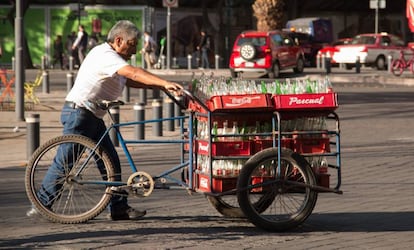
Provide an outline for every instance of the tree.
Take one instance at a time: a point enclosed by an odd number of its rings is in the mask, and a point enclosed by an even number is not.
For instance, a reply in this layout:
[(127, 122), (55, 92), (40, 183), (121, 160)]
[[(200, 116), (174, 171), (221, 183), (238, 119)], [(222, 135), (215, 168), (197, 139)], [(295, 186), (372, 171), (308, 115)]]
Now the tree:
[(285, 0), (256, 0), (252, 6), (254, 16), (257, 18), (257, 30), (262, 31), (268, 31), (276, 29), (281, 29), (284, 27), (285, 21), (284, 9), (285, 5)]

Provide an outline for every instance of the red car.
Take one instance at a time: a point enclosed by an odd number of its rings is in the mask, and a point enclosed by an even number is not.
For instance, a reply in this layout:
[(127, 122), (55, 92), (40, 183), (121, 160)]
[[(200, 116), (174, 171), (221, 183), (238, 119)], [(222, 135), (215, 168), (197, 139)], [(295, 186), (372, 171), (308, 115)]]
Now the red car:
[(264, 32), (254, 31), (247, 31), (242, 33), (236, 38), (230, 58), (229, 66), (232, 77), (237, 77), (238, 74), (244, 72), (261, 72), (268, 75), (269, 78), (278, 78), (281, 70), (292, 69), (296, 73), (302, 73), (304, 69), (304, 54), (302, 48), (296, 45), (290, 36), (284, 31), (275, 30), (275, 31)]

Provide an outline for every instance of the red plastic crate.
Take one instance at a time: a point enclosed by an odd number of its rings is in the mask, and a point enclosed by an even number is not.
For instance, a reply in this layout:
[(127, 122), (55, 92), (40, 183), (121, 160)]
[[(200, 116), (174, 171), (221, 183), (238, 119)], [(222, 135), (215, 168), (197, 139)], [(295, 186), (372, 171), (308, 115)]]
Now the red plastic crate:
[[(268, 181), (266, 180), (270, 180), (274, 177), (258, 176), (254, 176), (250, 179), (252, 179), (252, 185), (258, 184)], [(262, 187), (258, 187), (251, 189), (251, 192), (261, 192), (265, 190), (270, 190), (272, 186), (270, 185), (269, 185)]]
[(313, 138), (307, 138), (299, 137), (292, 140), (292, 146), (294, 151), (300, 153), (323, 153), (330, 152), (330, 141), (328, 137), (324, 138), (325, 137)]
[[(261, 151), (267, 148), (273, 147), (273, 140), (271, 139), (260, 139), (254, 141), (254, 152), (256, 153)], [(285, 148), (292, 148), (292, 139), (288, 138), (282, 138), (281, 141), (281, 146)], [(277, 146), (277, 140), (276, 142), (276, 148)]]
[(277, 95), (271, 96), (276, 110), (287, 110), (316, 109), (331, 110), (335, 110), (338, 106), (337, 93), (316, 93), (312, 94), (295, 94)]
[[(253, 154), (253, 143), (250, 141), (225, 141), (221, 142), (212, 142), (211, 151), (213, 156), (242, 156), (242, 155), (246, 156)], [(208, 155), (209, 151), (208, 152), (209, 146), (207, 141), (198, 140), (200, 141), (196, 141), (196, 153), (204, 155)]]
[(210, 188), (210, 180), (208, 175), (200, 174), (196, 174), (197, 178), (196, 187), (197, 190), (205, 192), (222, 192), (230, 190), (236, 188), (237, 184), (237, 177), (225, 178), (212, 178), (212, 191)]

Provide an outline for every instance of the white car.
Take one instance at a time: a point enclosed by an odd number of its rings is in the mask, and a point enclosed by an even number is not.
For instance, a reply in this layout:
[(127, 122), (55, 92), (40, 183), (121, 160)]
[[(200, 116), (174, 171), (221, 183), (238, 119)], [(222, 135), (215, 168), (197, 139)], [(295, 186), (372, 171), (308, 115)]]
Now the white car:
[(402, 39), (394, 35), (386, 33), (380, 33), (378, 34), (362, 34), (355, 36), (350, 44), (335, 46), (335, 51), (332, 58), (335, 63), (345, 64), (347, 69), (354, 67), (358, 59), (361, 65), (372, 66), (380, 70), (383, 70), (387, 68), (387, 64), (388, 56), (391, 55), (393, 59), (398, 57), (401, 50), (409, 50)]

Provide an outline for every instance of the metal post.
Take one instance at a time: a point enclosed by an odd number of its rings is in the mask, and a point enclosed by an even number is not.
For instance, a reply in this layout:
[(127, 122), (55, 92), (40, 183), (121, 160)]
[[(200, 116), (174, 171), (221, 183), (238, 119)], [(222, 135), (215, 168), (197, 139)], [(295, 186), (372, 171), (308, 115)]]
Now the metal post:
[(316, 68), (319, 69), (321, 68), (321, 54), (322, 53), (318, 52), (316, 58)]
[(43, 93), (48, 93), (50, 92), (49, 83), (49, 74), (47, 70), (45, 70), (44, 72), (43, 70), (42, 77), (43, 81), (42, 82), (42, 87)]
[(164, 55), (161, 56), (161, 61), (162, 65), (161, 68), (164, 69), (166, 68), (166, 56)]
[(73, 56), (69, 56), (69, 71), (73, 71), (74, 69), (74, 57)]
[(177, 62), (177, 58), (175, 57), (173, 57), (173, 66), (171, 67), (176, 68), (178, 68)]
[(46, 57), (44, 54), (41, 59), (41, 69), (44, 70), (46, 69)]
[(188, 54), (187, 59), (188, 69), (191, 70), (192, 66), (192, 55), (190, 54)]
[(146, 104), (147, 102), (147, 93), (146, 89), (140, 89), (138, 90), (139, 94), (139, 102), (142, 103)]
[(23, 61), (23, 47), (24, 35), (23, 12), (23, 1), (16, 1), (16, 5), (15, 28), (15, 57), (16, 61), (15, 70), (15, 96), (16, 100), (15, 107), (16, 119), (19, 121), (24, 121), (24, 93), (25, 71), (25, 65)]
[(154, 136), (162, 136), (162, 121), (159, 119), (162, 119), (162, 109), (161, 100), (159, 99), (154, 99), (152, 103), (153, 111), (153, 119), (155, 120), (159, 120), (161, 121), (154, 122), (153, 125), (153, 129), (152, 131)]
[(15, 71), (16, 69), (16, 61), (14, 55), (12, 58), (12, 71)]
[[(118, 124), (120, 120), (120, 111), (119, 107), (114, 107), (110, 109), (110, 113), (114, 120), (115, 124)], [(117, 136), (116, 129), (112, 129), (109, 134), (112, 142), (116, 148), (117, 147), (119, 146), (119, 141)]]
[(327, 74), (331, 73), (331, 59), (329, 55), (327, 55), (325, 59), (325, 66), (326, 72)]
[[(166, 117), (169, 118), (173, 118), (174, 116), (174, 107), (175, 103), (169, 97), (165, 97), (164, 101), (166, 108)], [(167, 124), (166, 125), (167, 131), (173, 131), (175, 130), (174, 125), (174, 120), (167, 120)]]
[(166, 20), (167, 36), (167, 69), (170, 69), (171, 53), (171, 9), (169, 6), (167, 9), (167, 22)]
[(390, 53), (387, 57), (388, 72), (391, 73), (392, 73), (392, 62), (393, 58), (391, 54)]
[(360, 57), (358, 56), (357, 55), (355, 67), (356, 69), (356, 73), (360, 73), (361, 64), (360, 63)]
[(219, 61), (220, 57), (217, 53), (215, 56), (215, 69), (219, 69)]
[(39, 147), (40, 143), (40, 115), (38, 114), (28, 114), (26, 118), (27, 139), (27, 159), (29, 159), (36, 149)]
[[(135, 112), (135, 120), (139, 122), (144, 121), (145, 119), (145, 104), (143, 103), (136, 103), (133, 107), (133, 108)], [(145, 138), (145, 124), (141, 123), (143, 124), (137, 124), (136, 126), (135, 135), (137, 140), (144, 140)]]
[(73, 74), (74, 73), (70, 72), (66, 74), (67, 80), (67, 92), (69, 92), (72, 88), (74, 83)]

